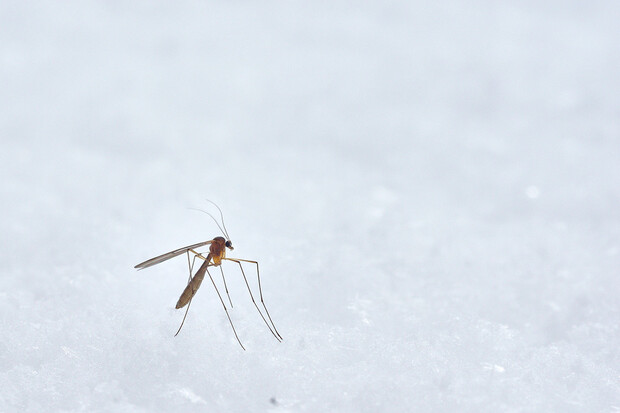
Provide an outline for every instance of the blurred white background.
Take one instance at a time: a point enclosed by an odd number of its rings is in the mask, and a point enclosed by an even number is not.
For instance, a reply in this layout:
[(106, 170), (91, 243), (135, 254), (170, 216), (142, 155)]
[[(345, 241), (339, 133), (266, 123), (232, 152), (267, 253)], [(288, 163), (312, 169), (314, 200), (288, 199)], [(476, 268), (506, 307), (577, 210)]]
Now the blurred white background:
[[(620, 3), (613, 1), (503, 1), (310, 2), (1, 1), (0, 6), (0, 245), (0, 411), (229, 412), (571, 411), (620, 412), (620, 208)], [(183, 316), (173, 308), (188, 279), (184, 256), (138, 273), (132, 266), (155, 255), (220, 235), (211, 218), (187, 208), (210, 209), (205, 197), (220, 203), (235, 247), (234, 257), (259, 260), (266, 303), (285, 341), (277, 343), (253, 308), (237, 267), (224, 265), (235, 308), (230, 312), (247, 352), (238, 347), (213, 288), (206, 281), (196, 296), (181, 335), (172, 338)]]

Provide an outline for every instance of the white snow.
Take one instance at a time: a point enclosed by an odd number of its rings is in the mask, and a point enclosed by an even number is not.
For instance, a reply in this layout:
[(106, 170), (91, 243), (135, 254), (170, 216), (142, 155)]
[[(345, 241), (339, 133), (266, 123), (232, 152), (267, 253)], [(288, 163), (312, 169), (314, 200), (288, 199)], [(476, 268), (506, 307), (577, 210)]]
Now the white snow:
[[(620, 410), (620, 51), (620, 3), (615, 1), (331, 2), (129, 2), (91, 1), (0, 3), (0, 246), (0, 412), (364, 412), (459, 411), (611, 412)], [(265, 300), (284, 341), (278, 344), (254, 309), (235, 263), (224, 265), (234, 307), (230, 312), (247, 352), (239, 348), (211, 283), (207, 279), (193, 301), (183, 331), (173, 338), (184, 313), (173, 308), (188, 279), (184, 255), (140, 272), (132, 266), (158, 254), (220, 235), (210, 217), (187, 208), (213, 209), (204, 199), (219, 203), (236, 250), (228, 255), (259, 261)], [(244, 266), (256, 290), (255, 269)]]

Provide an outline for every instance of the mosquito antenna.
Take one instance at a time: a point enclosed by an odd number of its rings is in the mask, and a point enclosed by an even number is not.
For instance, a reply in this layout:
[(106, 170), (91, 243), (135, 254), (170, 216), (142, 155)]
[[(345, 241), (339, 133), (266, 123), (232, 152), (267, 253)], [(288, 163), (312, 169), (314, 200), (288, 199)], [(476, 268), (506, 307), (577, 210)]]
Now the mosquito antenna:
[(219, 206), (214, 202), (208, 199), (205, 200), (209, 202), (214, 205), (215, 205), (218, 210), (220, 214), (222, 225), (224, 227), (224, 231), (226, 236), (228, 240), (230, 240), (224, 221), (223, 214)]
[(214, 221), (222, 233), (229, 239), (228, 235), (226, 234), (214, 216), (208, 212), (201, 209), (195, 208), (191, 208), (191, 207), (187, 209), (199, 211), (204, 213), (210, 216)]

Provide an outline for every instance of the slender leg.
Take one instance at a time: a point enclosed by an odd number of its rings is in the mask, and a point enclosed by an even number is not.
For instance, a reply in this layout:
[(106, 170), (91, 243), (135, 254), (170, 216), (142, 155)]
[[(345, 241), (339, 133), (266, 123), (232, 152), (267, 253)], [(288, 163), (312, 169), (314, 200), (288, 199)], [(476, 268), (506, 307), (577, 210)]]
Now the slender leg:
[(188, 313), (192, 300), (193, 299), (190, 299), (187, 306), (182, 322), (180, 326), (174, 336), (175, 337), (178, 335), (182, 328), (184, 324), (184, 322)]
[[(188, 250), (188, 265), (190, 274), (188, 284), (192, 281), (191, 273), (193, 268), (194, 262), (197, 257), (206, 261), (207, 261), (207, 265), (203, 267), (210, 279), (222, 304), (235, 336), (238, 342), (244, 351), (246, 350), (239, 338), (237, 334), (236, 330), (228, 312), (227, 308), (217, 287), (208, 269), (209, 266), (213, 266), (213, 264), (209, 263), (211, 257), (209, 255), (205, 257), (199, 253), (193, 250)], [(182, 326), (184, 322), (192, 300), (193, 296), (189, 300), (187, 307), (186, 312), (180, 327), (175, 336), (179, 333)], [(189, 262), (189, 253), (190, 251), (195, 254), (194, 258), (191, 264)], [(196, 276), (200, 275), (199, 274), (197, 272)], [(199, 273), (202, 271), (199, 269)], [(205, 276), (202, 273), (201, 276)]]
[(189, 274), (188, 283), (191, 281), (192, 277), (193, 268), (195, 263), (195, 259), (197, 258), (197, 255), (194, 255), (190, 265), (189, 256), (189, 251), (187, 251), (188, 264)]
[[(262, 290), (261, 285), (260, 275), (258, 262), (256, 261), (242, 259), (234, 258), (223, 258), (227, 260), (247, 262), (251, 263), (256, 264), (257, 270), (257, 275), (258, 283), (260, 298), (261, 303), (274, 330), (277, 335), (280, 339), (283, 339), (276, 327), (274, 323), (264, 302)], [(247, 279), (246, 282), (247, 285)]]
[(233, 262), (236, 262), (239, 266), (243, 276), (245, 282), (252, 301), (260, 315), (270, 331), (278, 341), (281, 341), (281, 337), (275, 333), (274, 332), (274, 331), (270, 325), (265, 318), (263, 314), (256, 303), (255, 299), (254, 298), (249, 284), (243, 268), (241, 262), (235, 259), (226, 259)]
[(230, 323), (236, 338), (241, 347), (245, 350), (245, 348), (241, 342), (237, 334), (236, 330), (232, 321), (229, 314), (225, 304), (214, 281), (207, 268), (205, 268), (207, 273), (208, 274), (210, 279), (223, 306)]
[(230, 303), (231, 308), (232, 310), (233, 306), (229, 293), (225, 279), (223, 272), (222, 266), (220, 265), (221, 274), (222, 276), (223, 282), (228, 299)]
[[(195, 263), (196, 255), (194, 255), (193, 259), (190, 265), (189, 250), (187, 253), (188, 265), (189, 273), (188, 286), (191, 281), (192, 277), (192, 273), (194, 264)], [(181, 324), (174, 336), (175, 338), (179, 333), (183, 325), (189, 310), (193, 296), (189, 301), (186, 310)]]
[(206, 260), (211, 258), (209, 257), (204, 257), (201, 253), (197, 252), (192, 249), (191, 249), (187, 251), (189, 252), (193, 252), (191, 253), (195, 254), (195, 258), (199, 258), (203, 260)]

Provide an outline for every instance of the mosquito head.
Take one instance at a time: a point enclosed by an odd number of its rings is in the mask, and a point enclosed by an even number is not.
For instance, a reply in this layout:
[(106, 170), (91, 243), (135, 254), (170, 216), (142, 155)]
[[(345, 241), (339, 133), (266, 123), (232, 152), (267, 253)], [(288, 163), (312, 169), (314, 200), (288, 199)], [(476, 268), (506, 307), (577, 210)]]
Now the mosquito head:
[(225, 246), (231, 250), (234, 250), (234, 246), (233, 248), (232, 243), (230, 240), (228, 240), (225, 242)]

